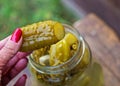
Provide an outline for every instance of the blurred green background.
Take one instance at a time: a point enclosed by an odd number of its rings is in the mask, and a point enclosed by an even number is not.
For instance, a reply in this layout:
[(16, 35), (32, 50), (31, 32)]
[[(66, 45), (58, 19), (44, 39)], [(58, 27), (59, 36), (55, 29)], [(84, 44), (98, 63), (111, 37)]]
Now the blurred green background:
[(75, 13), (70, 10), (72, 9), (65, 8), (67, 7), (62, 4), (64, 3), (61, 3), (61, 0), (0, 0), (0, 40), (11, 34), (15, 28), (25, 26), (23, 25), (31, 24), (35, 22), (46, 20), (54, 20), (64, 23), (71, 24), (75, 21), (79, 19), (79, 18)]

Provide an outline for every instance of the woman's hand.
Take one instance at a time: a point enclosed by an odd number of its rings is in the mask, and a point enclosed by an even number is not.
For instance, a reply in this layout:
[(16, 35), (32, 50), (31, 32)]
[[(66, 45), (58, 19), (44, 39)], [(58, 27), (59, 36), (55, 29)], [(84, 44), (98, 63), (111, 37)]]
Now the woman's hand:
[[(0, 42), (0, 79), (1, 83), (0, 86), (5, 86), (18, 74), (27, 66), (27, 62), (28, 62), (27, 58), (25, 58), (29, 53), (18, 52), (19, 48), (20, 49), (22, 42), (22, 31), (20, 29), (16, 29), (14, 33), (13, 32), (12, 36), (10, 36), (1, 41)], [(24, 73), (24, 75), (20, 77), (20, 79), (16, 82), (15, 86), (25, 86), (25, 84), (27, 76)]]

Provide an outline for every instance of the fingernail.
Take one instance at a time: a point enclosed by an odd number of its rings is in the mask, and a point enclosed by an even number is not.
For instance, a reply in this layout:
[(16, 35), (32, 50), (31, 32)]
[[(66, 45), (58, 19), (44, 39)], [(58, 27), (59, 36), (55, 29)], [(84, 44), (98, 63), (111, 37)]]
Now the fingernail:
[(25, 75), (24, 73), (23, 76), (26, 80), (27, 76), (26, 73)]
[(13, 33), (11, 39), (13, 41), (17, 43), (20, 39), (22, 34), (22, 32), (20, 28), (17, 28)]

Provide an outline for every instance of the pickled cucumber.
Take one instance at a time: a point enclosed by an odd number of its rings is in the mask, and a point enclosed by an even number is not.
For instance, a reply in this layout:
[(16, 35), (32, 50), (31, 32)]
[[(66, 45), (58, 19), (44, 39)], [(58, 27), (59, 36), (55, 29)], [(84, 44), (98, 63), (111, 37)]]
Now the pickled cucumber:
[[(78, 42), (77, 38), (71, 33), (67, 33), (63, 39), (55, 44), (51, 45), (50, 50), (50, 57), (49, 62), (50, 60), (50, 65), (53, 66), (60, 64), (61, 64), (69, 59), (71, 58), (69, 57), (73, 57), (72, 56), (75, 52), (77, 50)], [(74, 44), (74, 49), (73, 47)]]
[(23, 35), (22, 33), (23, 39), (23, 43), (21, 48), (20, 51), (32, 51), (46, 46), (49, 45), (53, 44), (57, 42), (63, 38), (65, 34), (65, 32), (64, 28), (61, 23), (54, 21), (43, 21), (45, 22), (40, 22), (32, 24), (33, 25), (28, 25), (24, 27), (21, 28)]

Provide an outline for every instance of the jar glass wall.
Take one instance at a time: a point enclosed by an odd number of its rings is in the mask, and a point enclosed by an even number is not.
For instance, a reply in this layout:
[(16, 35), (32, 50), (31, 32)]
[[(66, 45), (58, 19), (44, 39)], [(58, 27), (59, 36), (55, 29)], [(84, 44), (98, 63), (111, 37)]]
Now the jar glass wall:
[[(29, 57), (30, 69), (32, 76), (34, 80), (32, 83), (31, 85), (33, 86), (32, 84), (37, 83), (38, 85), (39, 86), (79, 86), (79, 81), (81, 81), (83, 77), (83, 72), (85, 72), (87, 68), (91, 67), (90, 66), (91, 60), (92, 56), (91, 58), (91, 53), (88, 45), (81, 35), (80, 35), (76, 29), (68, 25), (64, 24), (63, 24), (66, 33), (71, 33), (75, 35), (78, 40), (78, 46), (77, 50), (71, 58), (65, 62), (59, 65), (54, 66), (46, 65), (45, 66), (40, 64), (39, 63), (39, 59), (37, 60), (33, 57), (36, 55), (32, 55), (35, 53), (32, 53)], [(49, 55), (47, 54), (49, 53), (44, 53), (44, 54), (43, 56)], [(49, 62), (47, 60), (49, 59), (45, 59), (44, 63), (45, 62)]]

